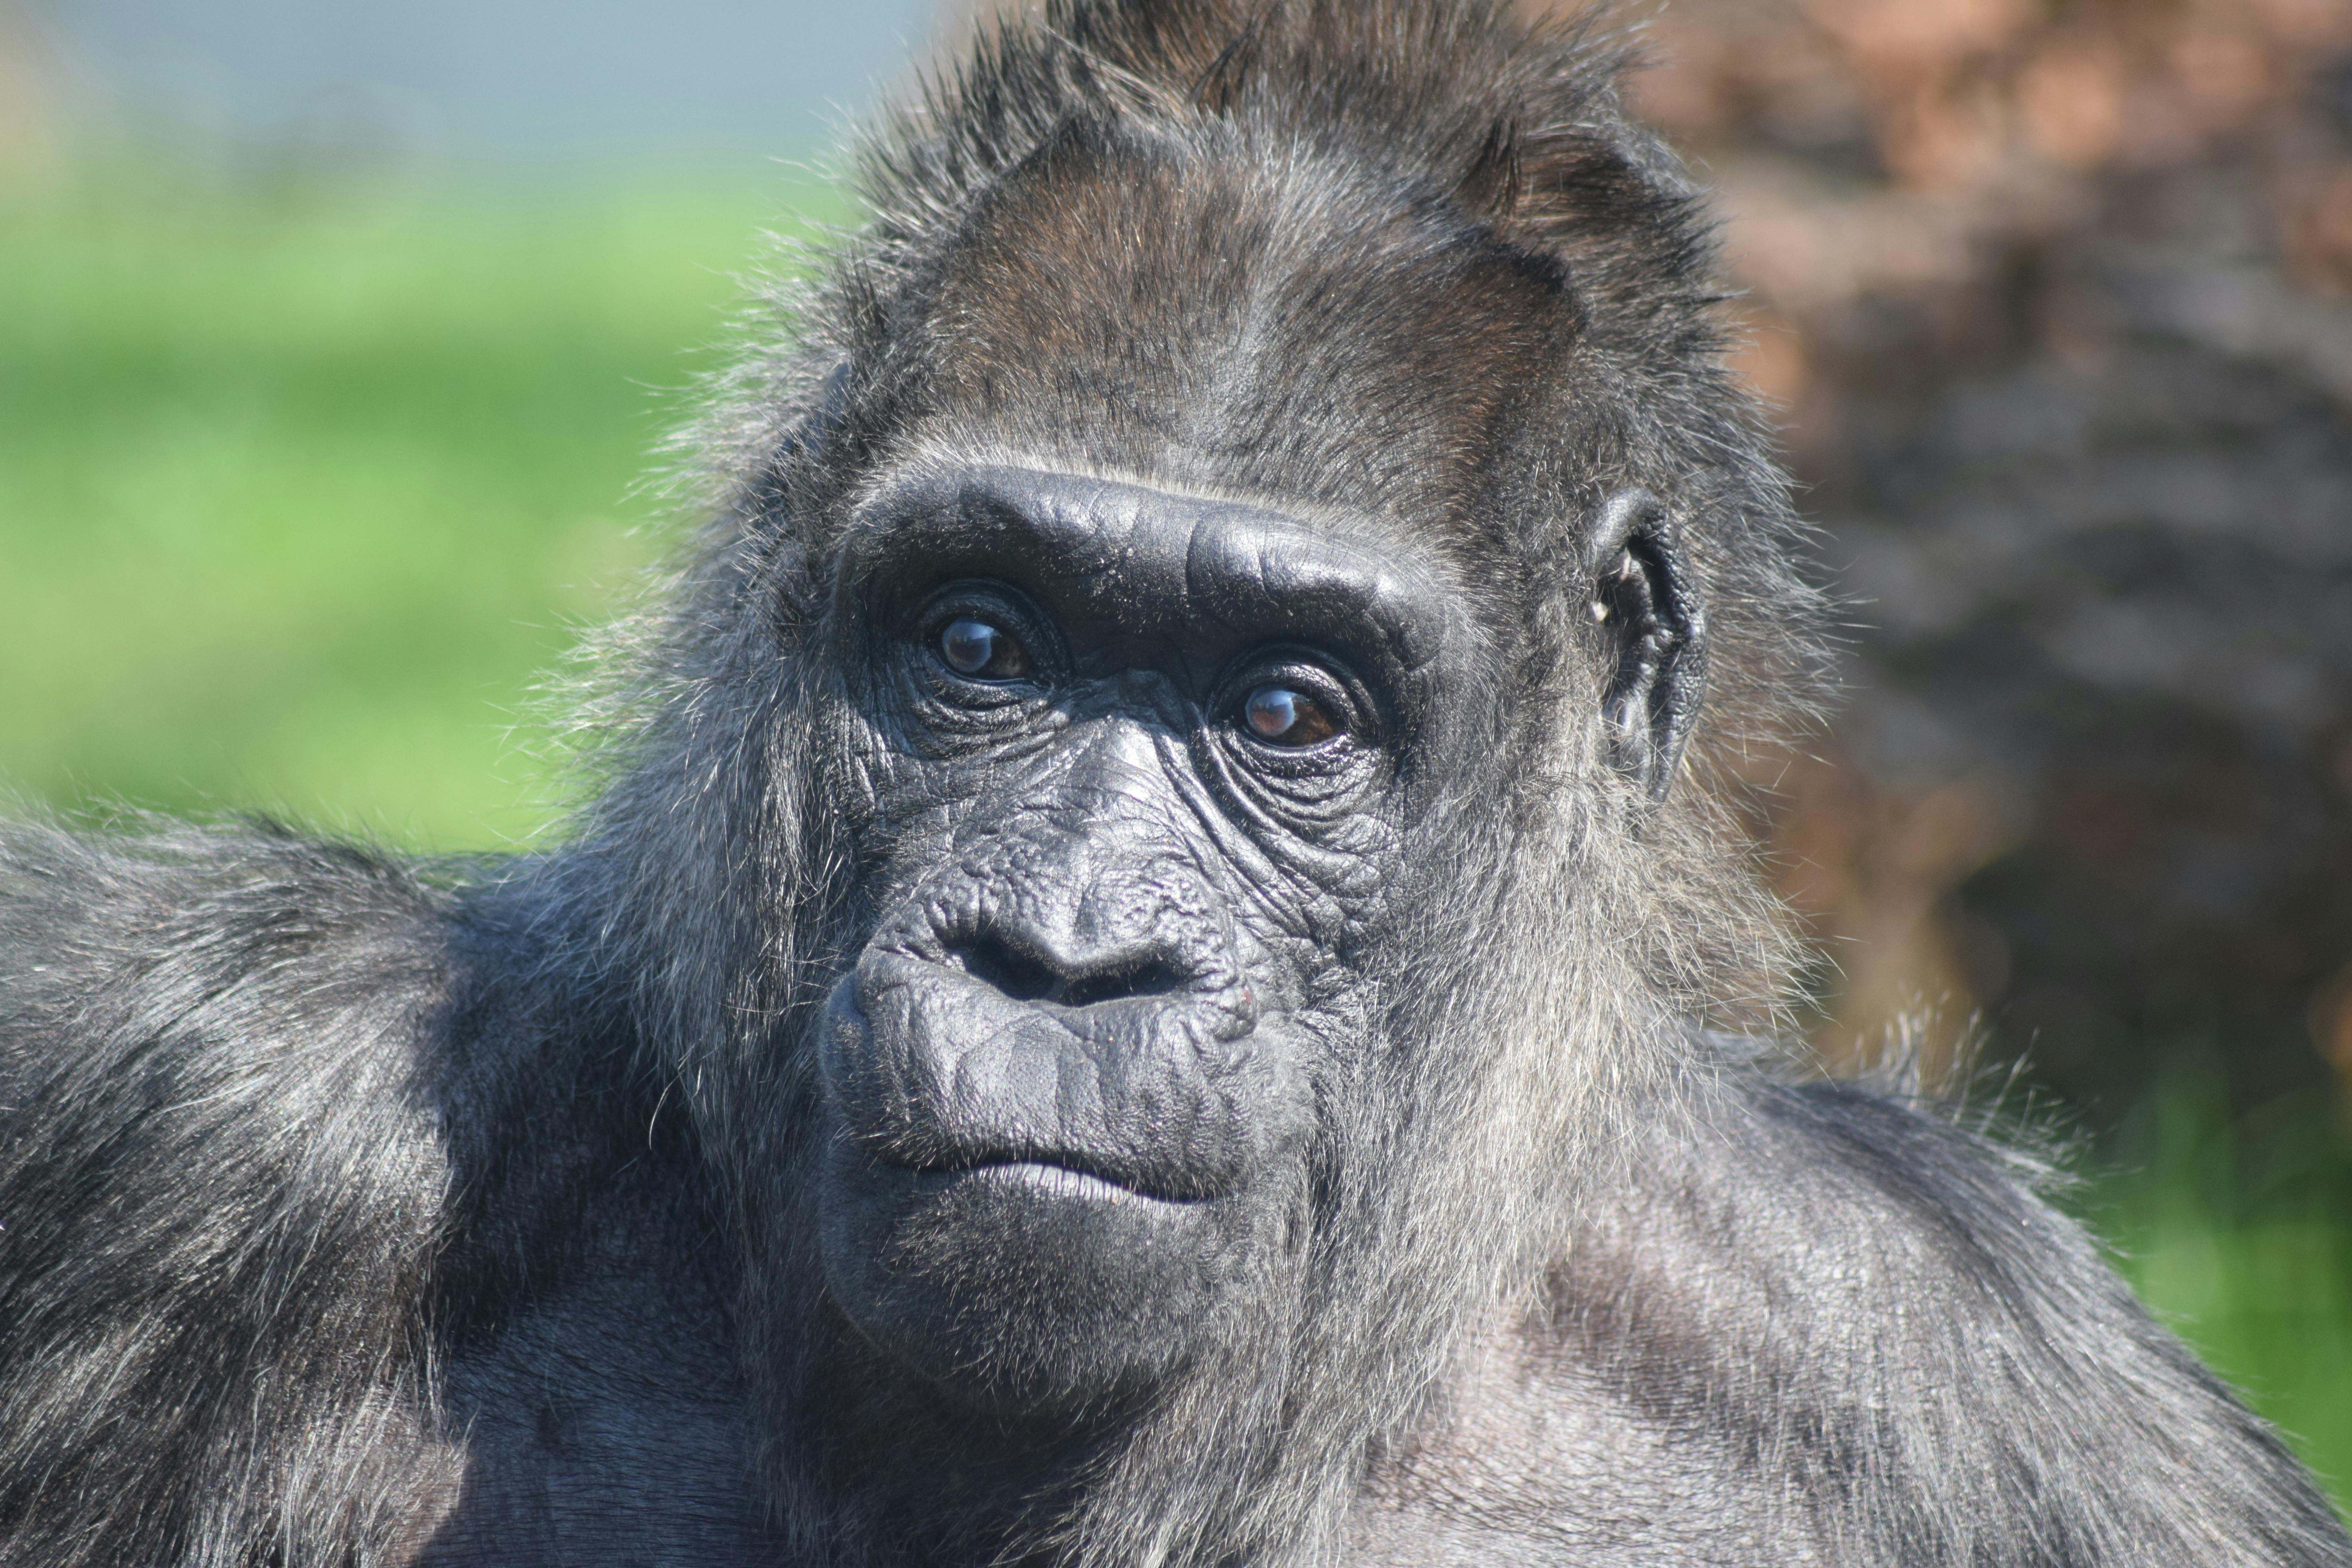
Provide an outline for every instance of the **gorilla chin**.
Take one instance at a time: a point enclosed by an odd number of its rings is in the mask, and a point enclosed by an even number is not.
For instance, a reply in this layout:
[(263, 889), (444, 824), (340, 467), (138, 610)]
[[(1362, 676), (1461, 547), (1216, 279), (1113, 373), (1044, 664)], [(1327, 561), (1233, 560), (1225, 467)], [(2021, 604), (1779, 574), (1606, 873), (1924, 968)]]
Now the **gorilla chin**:
[(965, 1407), (992, 1416), (1066, 1426), (1120, 1410), (1182, 1371), (1202, 1345), (1222, 1341), (1228, 1299), (1259, 1296), (1258, 1276), (1282, 1255), (1280, 1219), (1301, 1182), (1247, 1149), (1246, 1124), (1202, 1065), (1198, 1046), (1224, 1032), (1216, 1006), (1155, 996), (1071, 1005), (1009, 997), (998, 985), (909, 954), (869, 952), (857, 972), (835, 988), (820, 1026), (826, 1104), (833, 1131), (818, 1179), (819, 1244), (829, 1295), (865, 1338)]

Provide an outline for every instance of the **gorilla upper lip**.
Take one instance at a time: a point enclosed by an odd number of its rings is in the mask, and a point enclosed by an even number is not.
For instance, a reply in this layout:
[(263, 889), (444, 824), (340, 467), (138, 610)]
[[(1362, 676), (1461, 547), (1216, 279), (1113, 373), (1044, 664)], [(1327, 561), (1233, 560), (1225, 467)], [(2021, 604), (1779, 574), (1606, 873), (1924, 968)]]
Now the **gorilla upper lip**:
[(1061, 1170), (1131, 1194), (1169, 1203), (1209, 1203), (1237, 1192), (1254, 1163), (1252, 1130), (1201, 1051), (1223, 1032), (1217, 1009), (1160, 998), (1080, 1010), (1013, 999), (951, 969), (901, 955), (870, 952), (856, 978), (837, 986), (821, 1030), (820, 1061), (829, 1098), (853, 1143), (877, 1164), (940, 1179), (988, 1169), (1026, 1166)]

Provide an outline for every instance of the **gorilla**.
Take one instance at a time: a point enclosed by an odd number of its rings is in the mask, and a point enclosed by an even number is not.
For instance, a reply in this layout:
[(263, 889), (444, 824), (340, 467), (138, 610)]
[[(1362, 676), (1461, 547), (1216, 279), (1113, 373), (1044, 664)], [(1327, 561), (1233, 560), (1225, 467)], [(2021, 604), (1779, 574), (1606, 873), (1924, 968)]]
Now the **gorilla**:
[(1813, 710), (1826, 684), (1823, 617), (1780, 473), (1723, 351), (1703, 205), (1675, 161), (1619, 106), (1622, 47), (1596, 27), (1528, 23), (1496, 0), (1054, 0), (881, 125), (862, 153), (869, 217), (806, 293), (784, 295), (701, 431), (709, 507), (667, 598), (625, 629), (586, 703), (597, 785), (559, 843), (509, 858), (419, 864), (268, 826), (7, 830), (0, 867), (0, 1556), (6, 1564), (756, 1564), (1256, 1568), (1328, 1563), (2351, 1564), (2352, 1542), (2282, 1443), (2137, 1306), (2084, 1234), (2044, 1202), (2048, 1163), (1895, 1088), (1812, 1080), (1770, 1042), (1798, 961), (1727, 807), (1726, 759)]

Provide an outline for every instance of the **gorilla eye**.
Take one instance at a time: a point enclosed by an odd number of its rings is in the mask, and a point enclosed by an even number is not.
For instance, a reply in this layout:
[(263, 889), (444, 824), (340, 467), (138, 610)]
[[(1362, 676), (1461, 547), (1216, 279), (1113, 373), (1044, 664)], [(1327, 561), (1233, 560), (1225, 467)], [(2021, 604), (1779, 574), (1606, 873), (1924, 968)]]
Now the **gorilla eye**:
[(968, 678), (990, 680), (1013, 679), (1028, 674), (1032, 665), (1026, 651), (1011, 635), (987, 622), (969, 617), (961, 617), (949, 623), (939, 635), (939, 653), (952, 670)]
[(1255, 689), (1244, 701), (1244, 720), (1251, 733), (1265, 743), (1288, 748), (1311, 746), (1340, 733), (1341, 726), (1313, 697), (1287, 686), (1270, 684)]

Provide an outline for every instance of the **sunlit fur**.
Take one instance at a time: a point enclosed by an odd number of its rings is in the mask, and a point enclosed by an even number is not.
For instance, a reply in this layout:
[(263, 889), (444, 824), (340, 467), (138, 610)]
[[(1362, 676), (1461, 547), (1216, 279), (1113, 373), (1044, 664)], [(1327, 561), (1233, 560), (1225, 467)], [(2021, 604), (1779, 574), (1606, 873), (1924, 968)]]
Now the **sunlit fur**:
[[(2339, 1533), (2283, 1450), (2131, 1304), (2082, 1236), (2031, 1194), (2032, 1169), (1886, 1099), (1785, 1087), (1768, 1034), (1797, 959), (1725, 808), (1722, 760), (1815, 710), (1823, 689), (1822, 602), (1797, 565), (1801, 534), (1748, 399), (1725, 372), (1706, 215), (1673, 156), (1622, 114), (1617, 37), (1588, 25), (1532, 26), (1485, 0), (1058, 0), (883, 121), (858, 154), (869, 219), (748, 323), (749, 352), (692, 439), (703, 525), (655, 607), (612, 632), (577, 700), (589, 798), (555, 847), (511, 859), (418, 867), (268, 829), (8, 830), (0, 862), (0, 1563), (405, 1562), (457, 1507), (468, 1432), (438, 1394), (450, 1360), (551, 1274), (592, 1178), (672, 1182), (656, 1212), (717, 1232), (761, 1505), (808, 1562), (1054, 1561), (1102, 1568), (1339, 1562), (1359, 1497), (1407, 1500), (1446, 1484), (1412, 1457), (1475, 1415), (1501, 1325), (1538, 1324), (1586, 1384), (1722, 1460), (1722, 1509), (1750, 1509), (1759, 1563), (1826, 1540), (1844, 1562), (2346, 1562)], [(841, 748), (842, 677), (821, 655), (835, 541), (878, 468), (1010, 459), (1279, 505), (1306, 519), (1411, 518), (1431, 559), (1475, 586), (1507, 723), (1428, 816), (1423, 879), (1394, 891), (1377, 1013), (1318, 1070), (1322, 1124), (1297, 1266), (1246, 1300), (1213, 1349), (1144, 1404), (1058, 1447), (929, 1400), (843, 1331), (813, 1264), (806, 1179), (816, 1099), (806, 1025), (860, 931), (861, 781)], [(1611, 672), (1587, 531), (1602, 500), (1643, 488), (1677, 517), (1709, 610), (1712, 670), (1702, 725), (1662, 802), (1613, 764), (1600, 711)], [(1790, 1257), (1856, 1249), (1897, 1209), (1950, 1245), (1953, 1288), (1889, 1273), (1860, 1310), (1831, 1287), (1761, 1302), (1748, 1286)], [(1503, 291), (1383, 315), (1384, 290), (1452, 265), (1438, 235), (1563, 279), (1564, 315), (1530, 318)], [(1352, 290), (1346, 312), (1202, 338), (1201, 323), (1311, 268)], [(1560, 1560), (1634, 1561), (1632, 1527), (1602, 1508), (1527, 1525)], [(1659, 1173), (1721, 1171), (1737, 1199), (1694, 1219)], [(1003, 1484), (944, 1503), (939, 1467), (994, 1455)], [(1222, 240), (1209, 260), (1134, 204), (1191, 222), (1214, 199)], [(1639, 1495), (1633, 1458), (1564, 1455), (1569, 1470)], [(1821, 1336), (1744, 1359), (1767, 1323)], [(1201, 282), (1230, 263), (1241, 295)]]

